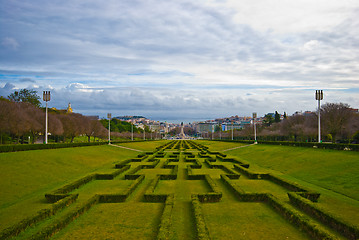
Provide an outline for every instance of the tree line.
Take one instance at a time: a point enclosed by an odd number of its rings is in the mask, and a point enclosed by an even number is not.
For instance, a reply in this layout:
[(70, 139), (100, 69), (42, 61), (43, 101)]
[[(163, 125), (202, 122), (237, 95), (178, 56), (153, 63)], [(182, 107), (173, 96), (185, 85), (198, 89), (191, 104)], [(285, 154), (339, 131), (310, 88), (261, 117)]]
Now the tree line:
[[(25, 101), (11, 101), (2, 97), (0, 99), (0, 134), (1, 136), (0, 143), (22, 143), (30, 141), (29, 143), (34, 143), (45, 134), (45, 113), (44, 109)], [(48, 125), (49, 139), (56, 142), (65, 142), (68, 140), (73, 143), (75, 137), (82, 135), (83, 136), (87, 136), (89, 142), (92, 136), (95, 141), (95, 138), (105, 138), (107, 134), (106, 128), (97, 120), (95, 120), (77, 113), (67, 113), (65, 111), (49, 109), (48, 120)]]
[[(276, 111), (275, 118), (271, 115), (266, 115), (262, 123), (256, 125), (257, 136), (257, 140), (283, 141), (295, 141), (314, 142), (318, 140), (318, 114), (313, 112), (305, 114), (296, 114), (292, 116), (284, 116), (283, 121), (278, 117), (280, 116)], [(348, 104), (342, 103), (326, 103), (320, 108), (321, 118), (321, 134), (323, 141), (329, 142), (354, 142), (359, 143), (359, 113), (353, 109)], [(234, 138), (239, 139), (254, 139), (254, 125), (249, 125), (243, 129), (234, 131)], [(231, 139), (231, 131), (225, 132), (215, 132), (213, 137), (217, 139), (222, 138)], [(206, 136), (210, 138), (211, 136)]]
[[(6, 98), (0, 96), (0, 144), (7, 143), (34, 143), (42, 140), (45, 133), (45, 109), (40, 107), (41, 105), (40, 98), (35, 90), (22, 89), (11, 94)], [(86, 136), (89, 143), (92, 137), (94, 142), (97, 139), (107, 139), (108, 135), (108, 120), (103, 119), (99, 120), (76, 113), (68, 113), (64, 110), (48, 109), (48, 123), (49, 141), (59, 142), (74, 141), (75, 137), (82, 136)], [(120, 121), (116, 119), (111, 119), (111, 129), (114, 133), (110, 134), (115, 137), (121, 137), (132, 138), (127, 134), (119, 134), (131, 131), (131, 123)], [(133, 126), (134, 133), (134, 137), (142, 137), (141, 130)]]

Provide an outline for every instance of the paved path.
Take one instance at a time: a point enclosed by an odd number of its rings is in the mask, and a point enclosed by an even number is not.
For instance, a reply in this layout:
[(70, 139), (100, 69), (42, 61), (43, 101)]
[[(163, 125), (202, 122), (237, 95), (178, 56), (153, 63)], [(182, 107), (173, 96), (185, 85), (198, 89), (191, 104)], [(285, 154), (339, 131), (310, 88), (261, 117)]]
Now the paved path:
[(118, 145), (108, 144), (111, 146), (122, 148), (129, 150), (140, 152), (144, 152), (142, 150), (134, 149), (122, 146)]
[(246, 145), (237, 147), (224, 150), (221, 151), (223, 152), (228, 151), (236, 149), (250, 146), (251, 146), (256, 144), (248, 144), (250, 145)]

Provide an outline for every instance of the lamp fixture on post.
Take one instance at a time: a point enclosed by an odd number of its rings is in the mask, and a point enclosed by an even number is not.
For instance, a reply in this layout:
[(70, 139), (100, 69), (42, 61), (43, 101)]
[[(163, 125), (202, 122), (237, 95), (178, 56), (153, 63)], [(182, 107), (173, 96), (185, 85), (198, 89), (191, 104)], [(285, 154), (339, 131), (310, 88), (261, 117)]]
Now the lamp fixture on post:
[(112, 117), (111, 113), (108, 113), (107, 116), (109, 120), (109, 124), (108, 139), (108, 144), (110, 144), (110, 122)]
[(45, 144), (49, 143), (48, 142), (48, 100), (49, 102), (51, 98), (50, 95), (50, 91), (43, 91), (43, 101), (47, 102), (46, 103), (46, 107), (45, 122)]
[(254, 141), (255, 139), (254, 143), (256, 144), (257, 143), (256, 128), (256, 123), (257, 113), (255, 112), (253, 112), (253, 117), (254, 131)]
[(321, 143), (321, 133), (320, 116), (320, 100), (323, 100), (323, 90), (316, 90), (316, 92), (315, 97), (317, 101), (318, 99), (318, 143)]

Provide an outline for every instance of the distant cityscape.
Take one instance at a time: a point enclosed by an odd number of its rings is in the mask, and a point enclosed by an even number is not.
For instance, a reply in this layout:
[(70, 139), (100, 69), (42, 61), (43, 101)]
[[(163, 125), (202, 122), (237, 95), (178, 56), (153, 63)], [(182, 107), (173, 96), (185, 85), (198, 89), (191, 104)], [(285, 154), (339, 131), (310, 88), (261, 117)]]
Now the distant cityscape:
[[(188, 127), (194, 129), (198, 133), (207, 133), (216, 131), (220, 130), (225, 131), (229, 131), (233, 129), (242, 129), (252, 124), (254, 120), (257, 124), (261, 124), (266, 116), (254, 118), (247, 116), (233, 116), (202, 121), (197, 121), (190, 123), (183, 122), (184, 127)], [(163, 133), (167, 133), (176, 128), (181, 127), (181, 123), (171, 123), (164, 121), (158, 121), (152, 120), (142, 116), (117, 116), (116, 119), (123, 121), (129, 122), (135, 125), (139, 128), (144, 129), (144, 126), (148, 126), (151, 131)], [(308, 111), (303, 113), (301, 112), (297, 112), (294, 114), (308, 114), (313, 113)], [(271, 115), (274, 119), (275, 113), (267, 113)], [(284, 117), (284, 114), (280, 114), (281, 121)]]

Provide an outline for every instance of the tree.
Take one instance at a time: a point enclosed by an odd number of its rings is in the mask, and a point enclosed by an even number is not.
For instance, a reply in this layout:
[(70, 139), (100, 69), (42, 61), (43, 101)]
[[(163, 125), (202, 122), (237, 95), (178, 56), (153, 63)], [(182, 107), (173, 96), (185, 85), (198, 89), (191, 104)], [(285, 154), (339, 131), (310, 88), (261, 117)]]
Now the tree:
[(321, 120), (323, 124), (323, 129), (332, 136), (332, 142), (335, 143), (337, 135), (342, 133), (349, 120), (353, 115), (353, 113), (350, 108), (351, 107), (347, 104), (341, 103), (327, 103), (322, 106), (320, 110), (322, 115)]
[(264, 118), (263, 122), (265, 126), (269, 126), (274, 122), (274, 118), (273, 118), (272, 114), (266, 114), (265, 116), (265, 120)]
[(278, 122), (282, 121), (280, 119), (280, 115), (276, 110), (275, 113), (274, 122), (278, 123)]
[(40, 98), (37, 94), (37, 91), (34, 90), (22, 89), (20, 91), (16, 91), (8, 96), (8, 99), (14, 102), (27, 102), (32, 104), (38, 107), (41, 105)]
[(302, 115), (295, 115), (286, 119), (282, 122), (281, 123), (281, 131), (282, 135), (288, 135), (294, 137), (294, 141), (297, 141), (297, 137), (300, 136), (302, 136), (304, 132), (304, 127), (305, 117)]
[(283, 119), (287, 119), (287, 115), (286, 112), (284, 112)]

